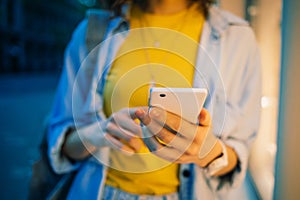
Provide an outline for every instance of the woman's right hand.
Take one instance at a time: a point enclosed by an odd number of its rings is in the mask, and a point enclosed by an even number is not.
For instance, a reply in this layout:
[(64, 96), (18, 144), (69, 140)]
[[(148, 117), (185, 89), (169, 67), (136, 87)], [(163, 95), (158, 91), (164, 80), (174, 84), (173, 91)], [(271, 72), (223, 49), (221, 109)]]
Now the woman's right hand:
[[(104, 131), (105, 143), (106, 145), (116, 149), (118, 149), (125, 153), (130, 154), (137, 152), (141, 148), (142, 144), (142, 140), (140, 139), (142, 136), (142, 130), (140, 124), (136, 120), (138, 119), (135, 114), (136, 111), (141, 108), (125, 108), (119, 111), (112, 114), (106, 121), (102, 126)], [(143, 107), (142, 109), (147, 112), (147, 107)]]
[[(72, 159), (79, 160), (84, 159), (99, 148), (108, 146), (112, 148), (117, 149), (126, 154), (130, 155), (136, 152), (141, 148), (142, 144), (142, 140), (140, 139), (142, 135), (142, 130), (140, 125), (135, 121), (137, 118), (135, 114), (136, 111), (142, 107), (136, 107), (137, 108), (125, 108), (118, 111), (114, 113), (107, 119), (75, 130), (67, 134), (63, 147), (63, 151), (66, 155)], [(147, 112), (147, 107), (143, 107), (141, 108)]]

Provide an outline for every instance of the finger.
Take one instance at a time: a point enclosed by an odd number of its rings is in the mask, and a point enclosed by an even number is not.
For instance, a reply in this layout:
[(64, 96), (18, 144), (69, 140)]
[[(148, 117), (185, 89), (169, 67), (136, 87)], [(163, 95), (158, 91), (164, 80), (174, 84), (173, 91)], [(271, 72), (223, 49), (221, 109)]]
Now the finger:
[(143, 138), (142, 136), (142, 138), (145, 144), (149, 150), (150, 152), (154, 152), (162, 148), (163, 148), (163, 146), (152, 134), (147, 127), (143, 126), (145, 127), (142, 127)]
[[(164, 128), (154, 136), (160, 140), (158, 141), (166, 145), (175, 149), (181, 153), (182, 154), (184, 154), (186, 152), (188, 153), (193, 152), (196, 146), (197, 145), (193, 145), (194, 138), (191, 138), (183, 137), (179, 134), (173, 135), (175, 134), (168, 132), (170, 131)], [(151, 128), (148, 127), (148, 128), (151, 132)], [(196, 148), (199, 149), (199, 147)]]
[(114, 138), (118, 138), (118, 139), (126, 141), (126, 145), (128, 145), (132, 148), (137, 151), (141, 148), (142, 144), (139, 138), (138, 138), (134, 135), (128, 131), (119, 127), (119, 126), (113, 123), (108, 123), (107, 128), (107, 132), (113, 136)]
[(180, 156), (175, 162), (179, 164), (182, 164), (193, 163), (195, 159), (194, 157), (189, 155), (184, 154)]
[(156, 121), (152, 121), (152, 123), (148, 124), (146, 127), (149, 132), (150, 132), (151, 136), (156, 136), (154, 137), (158, 139), (158, 142), (162, 143), (162, 144), (170, 146), (174, 146), (176, 149), (178, 145), (180, 150), (181, 149), (183, 148), (181, 146), (186, 143), (184, 138), (181, 138), (179, 133), (175, 132), (174, 131), (174, 130), (167, 129), (167, 128), (162, 126), (158, 123)]
[(115, 113), (111, 115), (112, 120), (123, 132), (124, 133), (129, 135), (130, 136), (140, 136), (141, 134), (141, 129), (140, 125), (136, 123), (133, 119), (136, 119), (136, 117), (132, 117), (131, 114), (132, 110), (137, 110), (135, 109), (127, 109), (125, 110), (120, 111), (122, 112)]
[(113, 114), (112, 117), (112, 123), (116, 124), (123, 132), (131, 136), (138, 135), (141, 133), (140, 130), (140, 125), (135, 122), (137, 121), (132, 120), (129, 116), (121, 114)]
[(163, 109), (157, 108), (151, 108), (149, 116), (150, 114), (151, 119), (159, 124), (169, 131), (175, 133), (179, 133), (181, 137), (184, 137), (189, 139), (193, 139), (196, 135), (198, 126), (187, 121), (183, 119), (177, 115), (169, 112), (165, 112), (161, 110)]
[(166, 146), (162, 144), (150, 133), (148, 128), (147, 127), (143, 127), (143, 140), (145, 144), (149, 150), (151, 152), (159, 157), (171, 162), (174, 161), (179, 158), (181, 154), (175, 149), (174, 149), (171, 147)]
[(138, 111), (142, 111), (146, 113), (148, 111), (148, 107), (136, 107), (134, 108), (128, 108), (124, 110), (126, 111), (127, 109), (128, 114), (132, 119), (136, 119), (137, 118), (136, 113)]
[(155, 134), (159, 133), (159, 132), (163, 127), (163, 126), (154, 121), (151, 120), (149, 113), (144, 112), (146, 111), (141, 110), (137, 110), (136, 115), (141, 122), (148, 127), (152, 128), (151, 129), (151, 136), (155, 135)]
[(145, 125), (147, 125), (151, 122), (151, 118), (149, 116), (145, 111), (146, 110), (141, 109), (137, 109), (139, 110), (136, 110), (135, 114), (138, 119)]
[(174, 148), (165, 146), (165, 147), (162, 148), (157, 151), (153, 152), (152, 153), (161, 158), (166, 160), (170, 162), (175, 162), (182, 156), (182, 152), (181, 152)]
[[(171, 115), (175, 115), (173, 116), (178, 119), (176, 119), (177, 123), (181, 118), (176, 116), (175, 114), (172, 114), (166, 111), (161, 108), (157, 107), (152, 107), (149, 112), (148, 114), (149, 114), (150, 119), (153, 119), (152, 125), (146, 125), (150, 128), (151, 128), (152, 133), (158, 134), (157, 133), (163, 128), (167, 129), (169, 132), (174, 134), (175, 135), (179, 132), (168, 125), (166, 121)], [(158, 129), (157, 127), (162, 127)], [(171, 118), (170, 120), (172, 120)]]
[[(159, 107), (153, 107), (155, 106), (151, 107), (148, 113), (149, 117), (154, 120), (158, 122), (162, 125), (164, 125), (168, 116), (168, 112), (163, 109)], [(177, 116), (178, 120), (179, 119), (181, 118), (174, 114), (172, 115)]]
[[(173, 133), (175, 132), (170, 132), (169, 130), (165, 128), (161, 128), (161, 130), (154, 135), (162, 142), (167, 145), (171, 145), (170, 143), (177, 137), (179, 138), (180, 137), (179, 134)], [(153, 128), (154, 127), (148, 126), (147, 126), (150, 131), (152, 132)]]
[(111, 147), (119, 150), (127, 155), (133, 155), (135, 151), (131, 148), (128, 146), (124, 144), (120, 141), (109, 134), (105, 134), (104, 136), (106, 139), (106, 144)]
[(199, 118), (198, 116), (199, 122), (199, 124), (203, 126), (209, 126), (211, 123), (211, 119), (210, 114), (207, 110), (203, 108), (200, 113)]
[(173, 135), (173, 137), (168, 137), (171, 135), (168, 130), (164, 129), (162, 129), (162, 131), (158, 134), (155, 136), (157, 137), (169, 147), (171, 147), (175, 149), (181, 153), (182, 154), (187, 151), (192, 143), (192, 140), (182, 137), (177, 134), (178, 135)]
[(134, 135), (130, 133), (128, 133), (130, 132), (124, 129), (121, 129), (119, 125), (114, 122), (109, 122), (106, 127), (106, 132), (107, 132), (115, 137), (126, 140), (127, 141), (131, 140), (129, 139), (133, 137), (134, 137)]

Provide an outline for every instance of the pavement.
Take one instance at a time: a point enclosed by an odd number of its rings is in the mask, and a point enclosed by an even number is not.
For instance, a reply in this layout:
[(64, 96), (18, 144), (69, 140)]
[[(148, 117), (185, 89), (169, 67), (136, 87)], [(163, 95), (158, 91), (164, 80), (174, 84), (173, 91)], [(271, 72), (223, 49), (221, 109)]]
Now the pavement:
[(39, 157), (38, 147), (42, 137), (45, 120), (51, 108), (59, 75), (57, 74), (19, 74), (15, 75), (0, 75), (0, 125), (1, 149), (0, 153), (1, 157), (0, 172), (1, 181), (0, 194), (0, 199), (14, 199), (18, 200), (27, 199), (29, 182), (30, 182), (31, 172), (31, 166)]

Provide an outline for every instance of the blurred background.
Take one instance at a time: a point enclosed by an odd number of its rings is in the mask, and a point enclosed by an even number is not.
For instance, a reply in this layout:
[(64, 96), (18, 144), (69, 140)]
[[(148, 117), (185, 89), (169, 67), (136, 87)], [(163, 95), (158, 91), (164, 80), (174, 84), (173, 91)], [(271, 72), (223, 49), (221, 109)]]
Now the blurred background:
[(0, 110), (1, 158), (0, 176), (1, 178), (0, 199), (27, 199), (28, 187), (31, 175), (31, 166), (39, 157), (38, 146), (43, 135), (44, 122), (51, 107), (57, 83), (62, 66), (64, 50), (74, 28), (85, 15), (85, 10), (91, 5), (75, 0), (0, 0)]
[[(39, 158), (38, 147), (43, 134), (43, 127), (52, 103), (63, 60), (63, 51), (71, 36), (72, 32), (80, 20), (84, 18), (86, 10), (92, 7), (103, 7), (96, 0), (0, 0), (0, 107), (1, 163), (0, 174), (1, 180), (0, 199), (26, 199), (28, 187), (31, 175), (31, 165)], [(259, 135), (253, 146), (250, 157), (249, 170), (246, 181), (233, 199), (272, 199), (275, 180), (275, 164), (277, 148), (278, 120), (280, 77), (282, 25), (282, 0), (219, 0), (217, 4), (221, 7), (249, 21), (255, 32), (261, 50), (262, 62), (263, 88), (261, 124)]]

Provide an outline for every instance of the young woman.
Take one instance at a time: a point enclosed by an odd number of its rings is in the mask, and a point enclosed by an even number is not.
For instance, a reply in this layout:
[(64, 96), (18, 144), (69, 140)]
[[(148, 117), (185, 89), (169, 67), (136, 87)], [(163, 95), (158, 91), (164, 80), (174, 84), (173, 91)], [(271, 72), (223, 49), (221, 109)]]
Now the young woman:
[[(65, 54), (65, 65), (59, 85), (48, 132), (49, 156), (54, 170), (58, 173), (66, 173), (73, 170), (79, 170), (67, 198), (72, 199), (210, 199), (225, 198), (229, 190), (242, 182), (246, 172), (249, 146), (258, 129), (260, 100), (260, 67), (258, 51), (253, 32), (246, 22), (213, 6), (210, 0), (134, 0), (130, 1), (113, 1), (113, 15), (107, 26), (105, 40), (98, 49), (98, 62), (92, 70), (84, 66), (87, 55), (85, 39), (87, 21), (83, 21), (76, 30)], [(148, 109), (147, 104), (149, 89), (154, 86), (159, 87), (205, 87), (210, 91), (204, 108), (199, 114), (199, 124), (192, 124), (169, 112), (156, 108)]]

